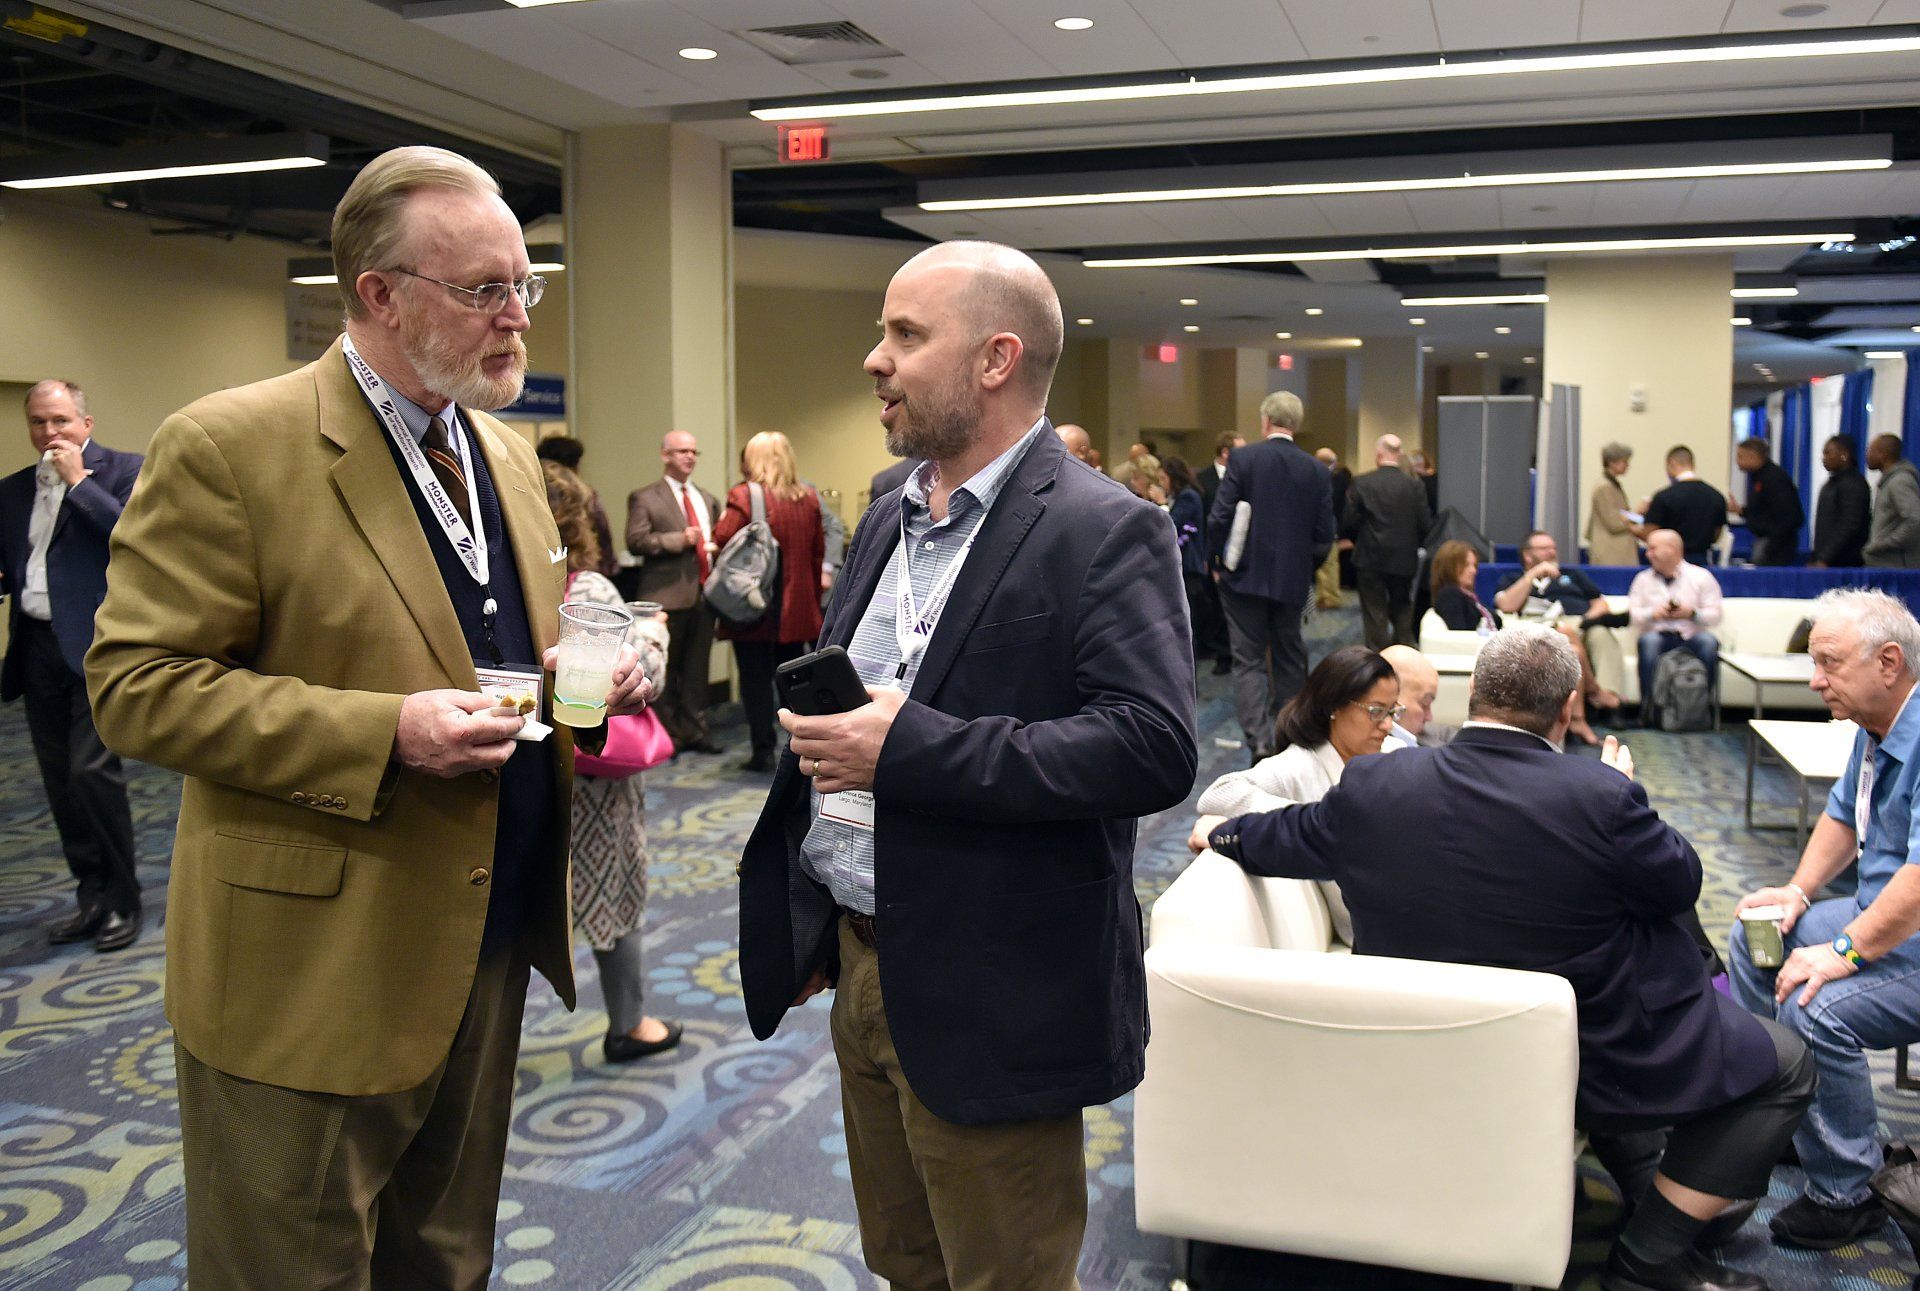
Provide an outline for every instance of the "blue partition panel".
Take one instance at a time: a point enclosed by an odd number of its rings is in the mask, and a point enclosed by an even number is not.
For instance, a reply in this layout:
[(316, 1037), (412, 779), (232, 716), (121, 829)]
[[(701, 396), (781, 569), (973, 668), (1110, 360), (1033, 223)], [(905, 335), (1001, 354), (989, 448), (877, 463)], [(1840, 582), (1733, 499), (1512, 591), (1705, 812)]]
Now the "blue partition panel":
[[(1920, 611), (1920, 569), (1837, 569), (1718, 567), (1711, 569), (1726, 597), (1768, 597), (1811, 599), (1829, 588), (1847, 586), (1872, 586), (1899, 596), (1910, 606)], [(1475, 589), (1482, 602), (1490, 604), (1494, 594), (1523, 572), (1518, 563), (1483, 563), (1479, 568)], [(1639, 568), (1617, 566), (1579, 566), (1606, 595), (1625, 595)]]

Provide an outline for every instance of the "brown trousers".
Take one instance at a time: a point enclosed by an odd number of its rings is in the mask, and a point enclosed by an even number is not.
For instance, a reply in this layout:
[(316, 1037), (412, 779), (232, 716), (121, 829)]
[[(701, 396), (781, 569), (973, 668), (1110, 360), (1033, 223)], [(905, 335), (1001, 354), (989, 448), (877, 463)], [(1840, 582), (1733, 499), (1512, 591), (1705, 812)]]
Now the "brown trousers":
[(517, 947), (481, 959), (463, 1019), (444, 1065), (417, 1088), (387, 1095), (345, 1096), (304, 1091), (247, 1081), (207, 1066), (175, 1042), (187, 1209), (189, 1277), (195, 1291), (482, 1291), (491, 1273), (495, 1218), (508, 1134), (516, 1057), (530, 967)]
[(885, 1017), (876, 953), (855, 938), (842, 919), (840, 935), (841, 970), (830, 1025), (839, 1066), (853, 1187), (866, 1263), (896, 1291), (1078, 1291), (1076, 1269), (1087, 1218), (1082, 1115), (1078, 1112), (1049, 1120), (981, 1125), (957, 1125), (933, 1115), (912, 1092), (902, 1072)]
[(694, 605), (686, 610), (668, 611), (669, 650), (665, 687), (655, 708), (678, 749), (709, 739), (708, 712), (710, 657), (716, 626), (715, 614), (697, 594)]

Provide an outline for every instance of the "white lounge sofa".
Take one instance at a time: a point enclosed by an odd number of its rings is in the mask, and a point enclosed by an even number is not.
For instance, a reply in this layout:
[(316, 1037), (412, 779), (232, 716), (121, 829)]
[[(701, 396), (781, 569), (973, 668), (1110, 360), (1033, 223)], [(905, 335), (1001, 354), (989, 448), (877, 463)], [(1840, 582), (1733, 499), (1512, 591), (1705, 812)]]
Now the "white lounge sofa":
[[(1743, 597), (1724, 599), (1722, 622), (1712, 629), (1723, 652), (1739, 650), (1764, 653), (1783, 653), (1796, 626), (1811, 613), (1812, 601), (1788, 598)], [(1476, 656), (1483, 639), (1477, 632), (1450, 630), (1430, 608), (1419, 622), (1421, 649), (1432, 656)], [(1639, 633), (1630, 627), (1611, 629), (1618, 637), (1625, 666), (1622, 699), (1638, 703), (1637, 644)], [(1824, 711), (1824, 703), (1806, 688), (1774, 686), (1766, 694), (1766, 709)], [(1755, 699), (1752, 683), (1723, 666), (1720, 671), (1721, 702), (1725, 707), (1750, 707)], [(1456, 706), (1443, 677), (1443, 696), (1436, 703), (1436, 718), (1456, 721), (1441, 714), (1443, 708), (1450, 712)], [(1608, 605), (1615, 611), (1625, 612), (1626, 596), (1607, 596)], [(1456, 707), (1464, 713), (1464, 690)]]
[(1323, 899), (1311, 883), (1250, 878), (1231, 861), (1206, 852), (1154, 904), (1146, 964), (1153, 1033), (1135, 1107), (1135, 1188), (1138, 1227), (1159, 1234), (1536, 1287), (1558, 1286), (1569, 1260), (1577, 1142), (1573, 1114), (1578, 1065), (1574, 995), (1567, 982), (1549, 974), (1340, 954)]

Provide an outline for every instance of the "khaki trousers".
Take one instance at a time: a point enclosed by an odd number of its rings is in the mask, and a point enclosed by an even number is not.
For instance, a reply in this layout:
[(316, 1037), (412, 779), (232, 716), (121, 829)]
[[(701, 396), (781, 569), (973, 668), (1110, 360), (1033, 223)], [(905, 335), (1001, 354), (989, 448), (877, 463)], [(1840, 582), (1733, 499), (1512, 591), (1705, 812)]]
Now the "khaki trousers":
[(1087, 1219), (1082, 1115), (1078, 1112), (1049, 1120), (962, 1126), (937, 1118), (914, 1096), (900, 1068), (884, 1013), (876, 952), (856, 938), (842, 919), (840, 934), (841, 969), (830, 1025), (839, 1064), (852, 1179), (866, 1263), (896, 1291), (1078, 1291), (1076, 1268)]
[(1586, 647), (1597, 684), (1602, 688), (1619, 693), (1624, 690), (1625, 669), (1621, 647), (1617, 636), (1612, 629), (1597, 626), (1582, 629), (1582, 641)]
[(1316, 570), (1314, 579), (1316, 604), (1318, 608), (1327, 609), (1339, 608), (1343, 603), (1343, 598), (1340, 579), (1340, 550), (1336, 543), (1327, 557)]
[(491, 1272), (495, 1221), (529, 967), (524, 954), (515, 947), (481, 959), (466, 1011), (444, 1065), (418, 1088), (387, 1095), (344, 1096), (304, 1091), (247, 1081), (208, 1067), (175, 1042), (187, 1209), (189, 1277), (194, 1291), (481, 1291)]

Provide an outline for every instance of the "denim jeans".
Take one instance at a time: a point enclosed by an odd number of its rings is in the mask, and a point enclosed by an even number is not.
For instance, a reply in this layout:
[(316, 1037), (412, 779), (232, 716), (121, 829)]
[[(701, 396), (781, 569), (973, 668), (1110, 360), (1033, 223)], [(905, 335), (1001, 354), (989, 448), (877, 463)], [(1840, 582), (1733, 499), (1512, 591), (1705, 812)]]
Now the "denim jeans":
[[(1829, 1207), (1853, 1206), (1869, 1198), (1869, 1181), (1883, 1163), (1876, 1132), (1877, 1110), (1866, 1052), (1920, 1041), (1920, 935), (1910, 939), (1850, 977), (1825, 984), (1807, 1007), (1799, 1006), (1797, 990), (1782, 1005), (1773, 1003), (1775, 970), (1756, 968), (1751, 962), (1743, 929), (1736, 922), (1728, 958), (1734, 997), (1753, 1014), (1775, 1018), (1805, 1040), (1814, 1055), (1819, 1074), (1813, 1104), (1794, 1140), (1813, 1200)], [(1838, 898), (1815, 903), (1784, 939), (1786, 950), (1830, 942), (1861, 910), (1852, 898)]]
[(1717, 692), (1718, 680), (1718, 641), (1710, 632), (1698, 631), (1690, 638), (1682, 638), (1680, 633), (1648, 630), (1638, 637), (1638, 665), (1642, 710), (1652, 703), (1653, 677), (1658, 660), (1663, 654), (1676, 649), (1686, 649), (1695, 655), (1706, 668), (1710, 687)]

